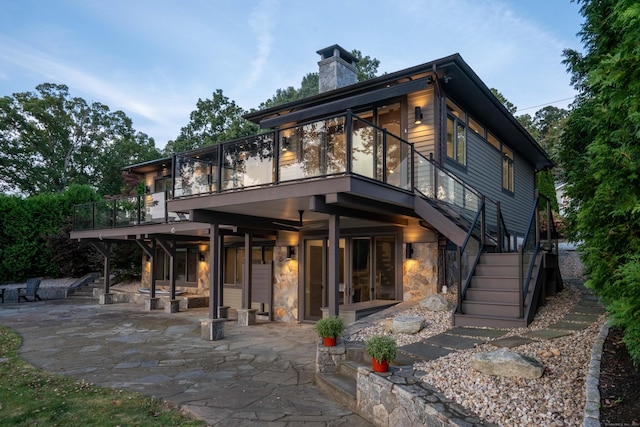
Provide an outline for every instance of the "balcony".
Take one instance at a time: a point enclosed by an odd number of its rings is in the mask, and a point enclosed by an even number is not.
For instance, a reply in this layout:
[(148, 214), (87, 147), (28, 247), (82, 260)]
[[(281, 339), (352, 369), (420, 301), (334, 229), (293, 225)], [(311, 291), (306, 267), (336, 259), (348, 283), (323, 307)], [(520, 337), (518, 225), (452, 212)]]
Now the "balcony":
[[(346, 113), (208, 147), (186, 154), (175, 155), (172, 163), (173, 191), (134, 196), (76, 206), (74, 216), (74, 231), (144, 225), (188, 220), (188, 214), (168, 211), (166, 202), (171, 197), (175, 200), (279, 185), (287, 183), (330, 178), (336, 176), (356, 176), (419, 195), (438, 204), (449, 217), (456, 217), (463, 224), (471, 225), (478, 212), (491, 203), (476, 190), (448, 171), (442, 168), (432, 159), (417, 152), (412, 144), (347, 111)], [(495, 211), (486, 209), (488, 223), (497, 223)], [(477, 236), (483, 235), (478, 225)]]

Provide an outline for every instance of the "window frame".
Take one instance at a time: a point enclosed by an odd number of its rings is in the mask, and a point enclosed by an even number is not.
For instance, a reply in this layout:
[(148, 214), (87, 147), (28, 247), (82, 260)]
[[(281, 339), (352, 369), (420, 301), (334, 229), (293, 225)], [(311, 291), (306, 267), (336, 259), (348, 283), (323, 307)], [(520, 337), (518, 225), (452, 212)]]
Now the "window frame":
[[(468, 155), (468, 136), (467, 113), (459, 107), (451, 100), (447, 97), (446, 102), (446, 118), (445, 122), (446, 130), (446, 147), (445, 151), (447, 160), (460, 167), (466, 168)], [(462, 128), (463, 135), (459, 134)], [(462, 141), (462, 147), (460, 143)]]

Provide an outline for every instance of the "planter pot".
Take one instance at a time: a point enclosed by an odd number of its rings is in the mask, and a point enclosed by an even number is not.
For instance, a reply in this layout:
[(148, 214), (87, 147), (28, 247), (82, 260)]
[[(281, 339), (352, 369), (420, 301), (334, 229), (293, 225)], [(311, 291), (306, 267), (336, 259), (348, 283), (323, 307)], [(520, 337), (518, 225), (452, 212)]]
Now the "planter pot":
[(389, 365), (388, 361), (381, 361), (381, 362), (374, 358), (372, 358), (372, 367), (374, 372), (387, 372), (388, 370)]
[(328, 347), (335, 346), (336, 346), (336, 341), (338, 340), (334, 337), (325, 337), (323, 338), (324, 346)]

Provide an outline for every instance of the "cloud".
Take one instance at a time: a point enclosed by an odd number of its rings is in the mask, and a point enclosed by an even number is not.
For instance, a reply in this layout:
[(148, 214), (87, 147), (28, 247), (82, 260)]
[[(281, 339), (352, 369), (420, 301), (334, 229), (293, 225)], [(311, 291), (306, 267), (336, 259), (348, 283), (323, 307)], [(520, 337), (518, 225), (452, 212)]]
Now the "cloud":
[(273, 32), (275, 19), (272, 13), (277, 9), (278, 1), (274, 0), (262, 0), (259, 4), (252, 12), (249, 19), (249, 24), (257, 39), (257, 57), (252, 61), (251, 72), (246, 83), (250, 88), (259, 78), (263, 76), (265, 65), (269, 57), (274, 40)]

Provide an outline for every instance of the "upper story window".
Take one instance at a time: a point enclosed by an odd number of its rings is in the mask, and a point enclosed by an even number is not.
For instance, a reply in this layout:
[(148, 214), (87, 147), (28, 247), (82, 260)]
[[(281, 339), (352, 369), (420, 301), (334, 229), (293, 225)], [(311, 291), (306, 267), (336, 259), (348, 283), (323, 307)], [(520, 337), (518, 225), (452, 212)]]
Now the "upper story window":
[(467, 140), (466, 135), (466, 113), (450, 100), (447, 100), (447, 148), (446, 150), (448, 159), (452, 160), (462, 165), (466, 165)]
[(513, 193), (514, 191), (514, 158), (513, 151), (502, 143), (502, 183), (503, 189)]

